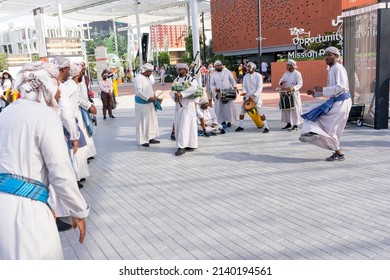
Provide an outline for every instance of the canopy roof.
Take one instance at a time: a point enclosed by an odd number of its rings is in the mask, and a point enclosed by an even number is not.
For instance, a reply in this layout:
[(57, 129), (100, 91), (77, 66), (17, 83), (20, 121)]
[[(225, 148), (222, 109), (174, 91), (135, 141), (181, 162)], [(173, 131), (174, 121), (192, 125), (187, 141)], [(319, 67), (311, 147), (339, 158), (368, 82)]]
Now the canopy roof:
[[(168, 23), (173, 24), (186, 23), (187, 9), (187, 4), (191, 1), (187, 0), (93, 0), (59, 0), (48, 3), (48, 0), (0, 0), (0, 13), (4, 15), (0, 17), (0, 21), (9, 21), (14, 18), (16, 22), (18, 17), (23, 16), (32, 15), (32, 10), (39, 7), (43, 7), (46, 15), (56, 16), (58, 13), (58, 2), (62, 5), (62, 10), (63, 18), (84, 22), (103, 21), (114, 19), (119, 22), (129, 23), (134, 26), (136, 23), (136, 10), (135, 5), (137, 4), (141, 26), (147, 26)], [(209, 13), (210, 9), (210, 0), (198, 0), (198, 13)]]

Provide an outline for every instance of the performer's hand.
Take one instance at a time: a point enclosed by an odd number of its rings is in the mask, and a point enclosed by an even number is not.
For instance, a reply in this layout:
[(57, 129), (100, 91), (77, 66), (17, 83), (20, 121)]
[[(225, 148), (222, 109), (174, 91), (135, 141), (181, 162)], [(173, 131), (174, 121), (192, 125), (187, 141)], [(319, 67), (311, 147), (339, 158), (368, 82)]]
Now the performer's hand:
[(148, 101), (153, 102), (157, 99), (154, 97), (150, 97), (148, 100)]
[(89, 107), (89, 112), (93, 114), (94, 115), (98, 114), (97, 113), (97, 110), (95, 106), (93, 105), (91, 105), (90, 109)]
[(319, 86), (315, 86), (314, 89), (315, 91), (319, 92), (323, 92), (323, 88)]
[(72, 217), (72, 226), (74, 230), (76, 227), (79, 228), (80, 235), (79, 238), (79, 242), (82, 244), (84, 240), (86, 233), (86, 226), (85, 219), (81, 218)]
[(180, 92), (176, 92), (178, 93), (175, 93), (176, 98), (178, 98), (178, 99), (182, 97), (182, 94)]
[(308, 91), (307, 89), (307, 94), (310, 95), (314, 96), (315, 92), (314, 89), (309, 89)]
[(240, 96), (246, 96), (246, 93), (241, 93)]
[(253, 101), (254, 100), (253, 96), (249, 96), (248, 99), (249, 101)]
[(72, 140), (71, 143), (72, 141), (73, 150), (73, 154), (77, 154), (76, 153), (78, 150), (78, 140)]
[(294, 88), (291, 86), (287, 88), (288, 93), (289, 92), (294, 91)]

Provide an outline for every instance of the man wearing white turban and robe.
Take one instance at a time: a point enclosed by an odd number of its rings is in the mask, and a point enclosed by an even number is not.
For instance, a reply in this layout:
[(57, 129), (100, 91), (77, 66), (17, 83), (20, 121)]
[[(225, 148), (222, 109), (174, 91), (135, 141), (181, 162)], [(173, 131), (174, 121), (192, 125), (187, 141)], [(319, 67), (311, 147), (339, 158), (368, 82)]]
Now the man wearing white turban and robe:
[(285, 127), (281, 128), (284, 130), (288, 129), (290, 131), (297, 131), (299, 125), (301, 125), (303, 121), (301, 116), (302, 112), (302, 104), (299, 89), (303, 86), (302, 76), (300, 72), (296, 69), (298, 68), (295, 61), (291, 59), (289, 59), (286, 66), (287, 70), (283, 75), (279, 82), (281, 92), (288, 92), (288, 94), (292, 96), (293, 100), (292, 105), (294, 105), (294, 109), (285, 110), (284, 111), (282, 107), (281, 121), (287, 123)]
[[(198, 146), (197, 121), (196, 108), (196, 102), (199, 98), (189, 98), (197, 92), (198, 84), (196, 80), (188, 74), (189, 70), (188, 64), (180, 63), (176, 65), (178, 77), (173, 81), (170, 93), (172, 99), (176, 102), (175, 107), (175, 118), (174, 123), (176, 142), (177, 150), (175, 153), (176, 156), (181, 156), (187, 151), (194, 151)], [(183, 90), (177, 91), (172, 89), (176, 87), (178, 88), (182, 87)]]
[[(80, 93), (78, 85), (82, 78), (81, 73), (82, 68), (81, 64), (77, 62), (73, 62), (70, 66), (70, 79), (64, 84), (68, 87), (71, 108), (75, 118), (77, 119), (77, 123), (83, 135), (84, 140), (87, 133), (86, 125), (83, 119), (80, 106)], [(88, 150), (85, 144), (82, 148), (79, 142), (79, 148), (76, 154), (70, 153), (74, 156), (73, 159), (77, 166), (76, 171), (77, 175), (76, 176), (79, 181), (86, 178), (90, 175), (87, 158), (88, 158)]]
[(338, 62), (340, 55), (339, 50), (334, 47), (330, 47), (325, 50), (325, 59), (326, 63), (329, 67), (328, 72), (328, 82), (326, 87), (317, 86), (307, 91), (307, 94), (314, 96), (312, 97), (328, 96), (329, 98), (325, 103), (319, 106), (313, 106), (306, 114), (302, 115), (304, 119), (300, 140), (302, 142), (307, 142), (325, 149), (335, 151), (332, 155), (325, 160), (328, 161), (341, 161), (345, 159), (340, 146), (340, 140), (346, 124), (352, 104), (351, 96), (349, 92), (349, 86), (347, 73), (343, 65)]
[(159, 129), (155, 104), (156, 98), (154, 93), (152, 84), (150, 80), (153, 70), (153, 65), (149, 63), (145, 63), (145, 64), (141, 66), (141, 73), (134, 78), (135, 98), (135, 115), (136, 137), (137, 144), (144, 147), (148, 147), (152, 144), (157, 144), (161, 141), (154, 139), (159, 136)]
[(79, 191), (74, 172), (72, 168), (64, 139), (63, 128), (58, 112), (58, 102), (60, 95), (58, 88), (58, 69), (45, 62), (38, 62), (25, 64), (15, 80), (15, 88), (20, 92), (22, 97), (10, 105), (0, 116), (0, 236), (0, 259), (64, 259), (59, 235), (53, 214), (47, 204), (48, 191), (47, 186), (51, 184), (62, 201), (70, 211), (74, 228), (78, 227), (80, 231), (79, 243), (83, 243), (86, 228), (85, 220), (89, 212), (89, 207)]

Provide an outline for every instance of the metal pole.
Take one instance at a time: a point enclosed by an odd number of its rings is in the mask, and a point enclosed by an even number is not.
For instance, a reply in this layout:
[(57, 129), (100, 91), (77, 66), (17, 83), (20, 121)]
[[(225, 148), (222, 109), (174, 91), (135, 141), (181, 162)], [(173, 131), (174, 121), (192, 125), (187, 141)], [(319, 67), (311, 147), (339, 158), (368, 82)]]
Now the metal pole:
[(204, 19), (204, 12), (202, 12), (202, 25), (203, 41), (203, 62), (206, 62), (206, 39), (205, 34)]
[[(117, 32), (115, 18), (114, 16), (112, 20), (113, 22), (113, 29), (114, 37), (115, 49), (115, 53), (119, 58), (118, 45)], [(114, 14), (114, 10), (112, 10), (113, 12)]]
[[(130, 83), (132, 79), (131, 78), (133, 74), (133, 67), (132, 63), (133, 55), (133, 38), (131, 29), (130, 16), (128, 16), (128, 27), (127, 31), (128, 43), (128, 50), (127, 48), (128, 56), (128, 65), (130, 72)], [(127, 76), (127, 73), (126, 74)]]
[[(199, 36), (198, 17), (198, 11), (197, 0), (192, 0), (190, 1), (191, 7), (190, 5), (191, 16), (192, 30), (193, 50), (193, 57), (195, 58), (198, 52), (199, 54), (200, 52)], [(200, 55), (197, 55), (197, 60), (193, 62), (196, 64), (196, 68), (198, 69), (201, 63)], [(200, 73), (197, 74), (199, 75), (195, 75), (196, 80), (200, 83)], [(197, 72), (195, 68), (194, 72)]]
[(258, 67), (260, 67), (260, 62), (262, 54), (262, 48), (261, 43), (262, 45), (261, 25), (261, 0), (258, 0)]
[(60, 31), (61, 37), (65, 37), (65, 33), (63, 25), (62, 11), (62, 7), (60, 2), (58, 1), (57, 0), (57, 4), (58, 18)]
[(138, 45), (139, 54), (140, 62), (140, 66), (143, 65), (143, 61), (142, 46), (142, 35), (140, 29), (140, 22), (139, 17), (138, 4), (139, 4), (138, 0), (135, 0), (134, 2), (135, 6), (136, 20), (137, 29)]
[(158, 29), (156, 25), (154, 27), (154, 35), (155, 47), (156, 63), (157, 68), (159, 68), (159, 59), (158, 61), (159, 53), (159, 49), (158, 51), (159, 45), (158, 47), (157, 33)]

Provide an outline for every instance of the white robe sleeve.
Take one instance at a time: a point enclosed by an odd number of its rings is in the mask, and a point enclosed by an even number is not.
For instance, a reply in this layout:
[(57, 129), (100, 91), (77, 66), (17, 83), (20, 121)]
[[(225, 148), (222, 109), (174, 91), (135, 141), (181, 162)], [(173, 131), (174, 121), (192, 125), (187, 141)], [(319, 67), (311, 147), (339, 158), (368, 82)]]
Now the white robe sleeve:
[(262, 76), (258, 73), (257, 72), (252, 75), (256, 75), (256, 86), (255, 93), (253, 95), (257, 98), (255, 99), (259, 99), (261, 95), (263, 87), (263, 80)]
[(70, 135), (70, 140), (78, 140), (80, 136), (80, 135), (76, 121), (71, 107), (69, 97), (69, 92), (67, 92), (67, 87), (61, 83), (60, 87), (61, 93), (61, 97), (59, 101), (60, 115), (63, 125), (66, 128)]
[(145, 90), (149, 87), (147, 86), (151, 86), (150, 80), (145, 77), (142, 74), (138, 74), (142, 76), (140, 76), (134, 80), (135, 94), (139, 97), (146, 101), (150, 98)]
[(78, 188), (75, 174), (72, 168), (66, 144), (64, 140), (61, 122), (57, 117), (52, 119), (44, 119), (39, 122), (36, 127), (37, 131), (36, 144), (40, 151), (48, 173), (49, 182), (52, 186), (65, 207), (70, 210), (71, 216), (79, 218), (84, 218), (88, 216), (89, 212), (89, 208), (85, 200), (81, 194)]
[(295, 71), (295, 85), (293, 86), (294, 90), (295, 91), (299, 91), (303, 85), (303, 81), (302, 76), (300, 72)]
[(323, 95), (326, 96), (333, 96), (345, 91), (348, 91), (348, 79), (347, 74), (344, 67), (337, 63), (329, 69), (328, 76), (329, 82), (328, 86), (323, 88)]

